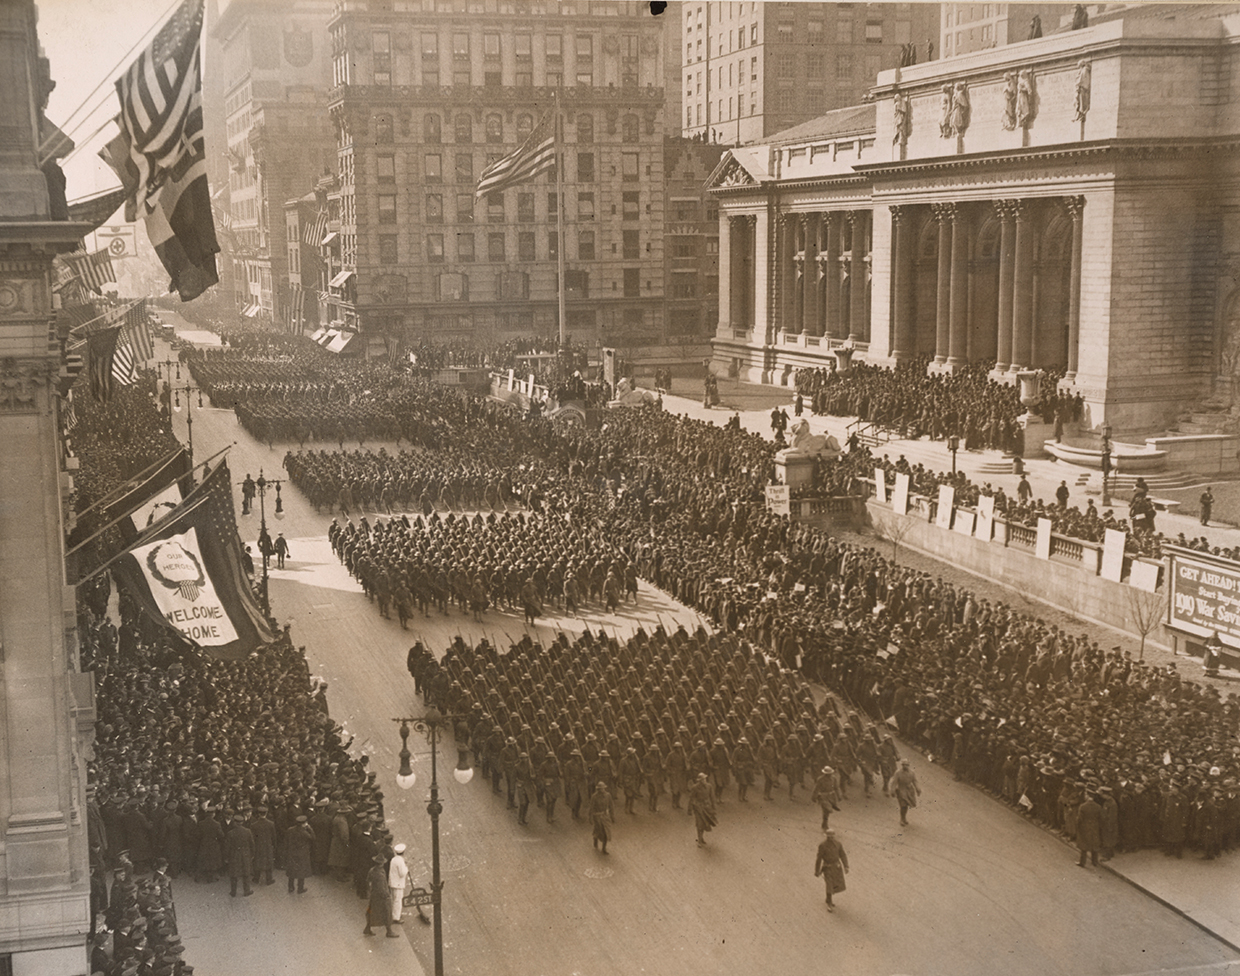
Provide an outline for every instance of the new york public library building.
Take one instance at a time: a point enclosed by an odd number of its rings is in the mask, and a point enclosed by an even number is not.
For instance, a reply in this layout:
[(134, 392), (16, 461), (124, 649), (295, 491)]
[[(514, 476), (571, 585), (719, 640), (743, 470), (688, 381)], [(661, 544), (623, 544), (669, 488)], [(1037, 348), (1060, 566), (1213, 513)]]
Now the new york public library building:
[(1059, 388), (1084, 397), (1086, 431), (1110, 424), (1117, 436), (1162, 434), (1183, 411), (1205, 403), (1225, 412), (1237, 395), (1240, 350), (1240, 6), (1147, 4), (1120, 11), (1083, 29), (880, 73), (865, 105), (837, 110), (766, 141), (726, 152), (708, 184), (720, 207), (720, 315), (713, 343), (715, 369), (757, 381), (791, 385), (796, 368), (832, 366), (838, 355), (883, 364), (928, 357), (930, 370), (953, 371), (968, 363), (994, 362), (994, 377), (1014, 382), (1017, 372), (1038, 368), (1063, 372)]

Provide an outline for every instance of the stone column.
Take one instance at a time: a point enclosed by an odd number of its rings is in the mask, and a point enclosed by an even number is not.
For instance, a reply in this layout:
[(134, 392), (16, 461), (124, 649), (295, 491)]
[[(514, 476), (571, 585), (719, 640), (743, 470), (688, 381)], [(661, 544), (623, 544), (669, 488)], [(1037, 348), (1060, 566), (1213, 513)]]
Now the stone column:
[(849, 326), (848, 338), (850, 342), (864, 341), (867, 336), (866, 298), (867, 292), (867, 274), (865, 238), (866, 216), (865, 211), (850, 211), (848, 216), (851, 226)]
[(1074, 196), (1066, 198), (1065, 203), (1072, 221), (1072, 239), (1070, 285), (1068, 308), (1068, 332), (1067, 369), (1065, 380), (1072, 383), (1077, 375), (1079, 360), (1080, 311), (1080, 300), (1082, 272), (1083, 214), (1084, 196)]
[(967, 361), (968, 293), (969, 269), (969, 235), (968, 216), (962, 206), (955, 206), (952, 216), (951, 280), (949, 314), (949, 351), (947, 364), (954, 367), (966, 365)]
[(825, 215), (827, 234), (826, 258), (823, 264), (823, 271), (826, 279), (825, 298), (825, 317), (826, 333), (830, 338), (842, 339), (845, 335), (842, 318), (840, 261), (843, 214), (837, 212)]
[(1030, 364), (1032, 352), (1033, 305), (1034, 293), (1033, 231), (1031, 207), (1027, 201), (1019, 200), (1013, 204), (1015, 223), (1015, 247), (1014, 270), (1012, 371), (1023, 368)]
[(730, 288), (726, 293), (720, 292), (730, 309), (729, 316), (731, 324), (736, 327), (749, 327), (752, 323), (744, 309), (745, 279), (745, 249), (749, 246), (749, 236), (747, 232), (747, 218), (743, 216), (727, 218), (730, 244), (728, 254)]
[(946, 362), (949, 352), (949, 335), (951, 280), (952, 220), (955, 208), (955, 204), (933, 204), (934, 217), (938, 222), (938, 246), (936, 328), (935, 363), (941, 364)]
[(802, 332), (810, 336), (821, 336), (818, 294), (819, 271), (818, 252), (819, 214), (808, 214), (803, 219), (803, 234), (805, 242), (802, 287), (803, 305)]
[(797, 215), (785, 214), (779, 218), (778, 231), (776, 279), (777, 283), (775, 328), (777, 332), (795, 332), (796, 314), (795, 293), (797, 282), (795, 256), (796, 252), (796, 233), (799, 222)]
[(791, 298), (791, 317), (785, 324), (784, 331), (791, 334), (801, 334), (804, 330), (804, 316), (805, 298), (804, 293), (807, 272), (806, 257), (807, 240), (805, 232), (808, 215), (802, 214), (789, 216), (791, 235), (793, 239), (794, 286)]
[(716, 335), (721, 338), (731, 338), (731, 323), (732, 319), (731, 298), (732, 277), (731, 270), (733, 238), (731, 233), (732, 217), (723, 214), (720, 221), (719, 232), (720, 238), (717, 258), (718, 280), (718, 319), (716, 329)]
[(890, 210), (892, 221), (892, 283), (893, 347), (890, 356), (897, 361), (913, 356), (913, 338), (911, 324), (910, 292), (911, 276), (910, 259), (912, 255), (913, 231), (910, 209), (905, 206), (891, 206)]
[(1013, 285), (1014, 255), (1014, 212), (1010, 201), (995, 201), (995, 208), (1001, 223), (1001, 233), (999, 262), (996, 373), (1007, 372), (1012, 359)]

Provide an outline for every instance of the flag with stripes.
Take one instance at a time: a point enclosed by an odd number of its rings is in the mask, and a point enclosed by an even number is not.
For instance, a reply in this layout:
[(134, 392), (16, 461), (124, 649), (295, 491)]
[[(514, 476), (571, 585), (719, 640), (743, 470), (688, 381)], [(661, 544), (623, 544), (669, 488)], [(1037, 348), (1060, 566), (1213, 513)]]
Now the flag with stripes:
[(66, 271), (63, 275), (58, 271), (58, 282), (62, 287), (69, 282), (76, 282), (80, 285), (99, 294), (103, 294), (103, 285), (107, 283), (117, 283), (110, 253), (106, 249), (87, 254), (69, 254), (60, 258)]
[(154, 352), (150, 329), (150, 317), (146, 307), (146, 301), (142, 298), (126, 310), (125, 326), (123, 338), (128, 338), (138, 362), (144, 363), (154, 357)]
[(113, 389), (113, 365), (120, 328), (114, 326), (97, 330), (89, 334), (87, 342), (88, 374), (92, 397), (98, 402), (106, 403), (110, 399)]
[(126, 202), (126, 220), (133, 222), (140, 212), (145, 218), (148, 235), (183, 302), (193, 300), (218, 281), (215, 256), (218, 251), (206, 174), (201, 95), (200, 40), (203, 26), (204, 0), (184, 0), (147, 48), (116, 82), (121, 111), (118, 120), (120, 134), (100, 153), (117, 172), (130, 194)]
[(556, 141), (554, 113), (548, 112), (518, 149), (487, 167), (482, 173), (476, 191), (476, 199), (494, 192), (500, 192), (509, 187), (529, 182), (540, 174), (553, 169), (556, 159)]
[(132, 385), (137, 381), (136, 360), (133, 348), (127, 335), (126, 327), (122, 327), (115, 346), (115, 350), (112, 361), (112, 378), (115, 383), (124, 386)]
[(303, 239), (305, 244), (316, 248), (320, 246), (327, 232), (328, 217), (326, 211), (318, 211), (313, 220), (307, 223)]
[(62, 413), (63, 425), (65, 432), (71, 432), (77, 426), (78, 420), (76, 414), (72, 390), (70, 390), (65, 398)]

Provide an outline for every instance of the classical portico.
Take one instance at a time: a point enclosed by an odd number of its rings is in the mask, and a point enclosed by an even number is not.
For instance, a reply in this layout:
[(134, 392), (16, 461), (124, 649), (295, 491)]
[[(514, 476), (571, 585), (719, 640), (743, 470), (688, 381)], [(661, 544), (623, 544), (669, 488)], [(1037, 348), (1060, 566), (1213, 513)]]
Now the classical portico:
[[(838, 347), (850, 346), (857, 360), (886, 364), (925, 359), (929, 370), (949, 372), (983, 361), (1005, 382), (1026, 368), (1062, 374), (1061, 388), (1083, 395), (1088, 426), (1110, 422), (1116, 430), (1163, 432), (1190, 404), (1212, 396), (1240, 396), (1240, 295), (1226, 269), (1240, 267), (1240, 113), (1218, 110), (1218, 95), (1201, 80), (1220, 70), (1240, 72), (1240, 44), (1231, 43), (1235, 24), (1201, 10), (1149, 18), (1131, 9), (1089, 28), (880, 73), (868, 104), (837, 110), (757, 145), (731, 149), (709, 181), (721, 212), (721, 312), (714, 342), (716, 367), (758, 381), (790, 384), (795, 368), (831, 366)], [(1010, 82), (1015, 70), (1025, 79), (1020, 89)]]

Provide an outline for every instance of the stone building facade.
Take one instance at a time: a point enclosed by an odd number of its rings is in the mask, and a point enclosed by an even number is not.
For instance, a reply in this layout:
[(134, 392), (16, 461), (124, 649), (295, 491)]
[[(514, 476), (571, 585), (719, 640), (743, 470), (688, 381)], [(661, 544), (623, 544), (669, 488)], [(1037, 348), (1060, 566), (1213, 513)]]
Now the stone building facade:
[(919, 60), (927, 60), (927, 45), (939, 36), (939, 3), (881, 3), (869, 4), (802, 2), (683, 2), (668, 5), (666, 16), (677, 19), (682, 89), (677, 100), (669, 99), (668, 111), (677, 110), (681, 135), (727, 145), (751, 143), (835, 109), (857, 103), (880, 71), (900, 65), (904, 45), (915, 44)]
[(1064, 371), (1063, 387), (1085, 397), (1090, 425), (1110, 422), (1118, 432), (1161, 430), (1187, 403), (1234, 391), (1240, 366), (1240, 304), (1235, 287), (1240, 258), (1236, 145), (1240, 138), (1240, 17), (1229, 8), (1148, 6), (1093, 27), (879, 74), (869, 105), (835, 112), (761, 144), (729, 151), (711, 178), (721, 205), (721, 306), (714, 353), (721, 366), (780, 383), (799, 365), (826, 365), (834, 348), (848, 343), (864, 359), (885, 364), (926, 355), (932, 369), (951, 370), (966, 362), (989, 361), (1001, 378), (1030, 366)]
[[(553, 335), (557, 330), (557, 252), (564, 246), (567, 333), (588, 345), (624, 334), (663, 334), (664, 35), (661, 21), (635, 2), (577, 4), (535, 3), (487, 5), (478, 13), (353, 0), (339, 6), (330, 24), (334, 76), (329, 102), (339, 160), (339, 272), (330, 279), (322, 321), (338, 320), (373, 336), (432, 335), (441, 341), (491, 335)], [(554, 174), (475, 202), (475, 186), (485, 166), (515, 150), (556, 106), (561, 113), (565, 241), (559, 241)]]
[(59, 434), (59, 396), (73, 380), (63, 361), (52, 298), (52, 257), (75, 249), (92, 227), (67, 221), (65, 183), (55, 159), (39, 160), (40, 146), (55, 145), (60, 159), (74, 147), (44, 115), (52, 83), (47, 60), (39, 55), (34, 0), (11, 0), (0, 5), (0, 167), (0, 661), (0, 972), (79, 975), (87, 973), (86, 936), (90, 923), (89, 874), (85, 792), (86, 766), (94, 719), (92, 674), (77, 671), (75, 595), (64, 582), (64, 518), (75, 460), (65, 456)]

